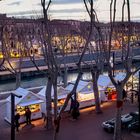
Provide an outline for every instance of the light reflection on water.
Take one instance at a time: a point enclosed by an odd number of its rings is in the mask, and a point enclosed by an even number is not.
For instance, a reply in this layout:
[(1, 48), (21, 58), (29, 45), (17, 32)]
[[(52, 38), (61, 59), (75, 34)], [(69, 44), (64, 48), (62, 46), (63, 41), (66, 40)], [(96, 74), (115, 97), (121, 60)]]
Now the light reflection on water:
[[(47, 80), (48, 79), (44, 77), (40, 77), (41, 76), (37, 77), (30, 77), (30, 79), (28, 78), (21, 81), (21, 87), (26, 88), (34, 87), (43, 86), (46, 84)], [(1, 91), (5, 91), (14, 90), (15, 88), (15, 80), (10, 80), (8, 81), (8, 80), (0, 83), (0, 93)], [(76, 73), (70, 73), (67, 78), (68, 82), (70, 82), (76, 80), (78, 74)], [(82, 78), (83, 79), (91, 79), (91, 74), (88, 72), (84, 72)], [(62, 81), (62, 77), (59, 77), (58, 80), (59, 85), (61, 82), (62, 84), (63, 79)]]

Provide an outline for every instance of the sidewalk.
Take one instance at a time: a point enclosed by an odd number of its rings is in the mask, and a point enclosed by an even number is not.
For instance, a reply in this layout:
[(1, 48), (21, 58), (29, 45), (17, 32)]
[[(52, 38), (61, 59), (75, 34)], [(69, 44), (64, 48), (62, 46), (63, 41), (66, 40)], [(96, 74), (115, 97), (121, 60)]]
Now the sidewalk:
[[(112, 140), (113, 136), (114, 135), (108, 133), (103, 130), (101, 125), (103, 121), (108, 120), (114, 117), (115, 117), (116, 108), (115, 102), (107, 102), (102, 104), (102, 108), (103, 112), (102, 114), (95, 114), (94, 107), (92, 107), (80, 110), (81, 115), (77, 121), (72, 121), (67, 113), (66, 112), (62, 118), (60, 126), (60, 131), (57, 136), (57, 140)], [(53, 134), (53, 132), (49, 131), (47, 131), (44, 127), (43, 121), (41, 118), (40, 120), (32, 121), (33, 126), (32, 124), (31, 126), (27, 126), (23, 123), (20, 127), (20, 131), (17, 133), (16, 131), (16, 140), (52, 140)], [(5, 124), (2, 129), (2, 133), (0, 133), (0, 139), (3, 140), (10, 140), (10, 126), (6, 126), (6, 122), (2, 123)], [(125, 102), (124, 105), (122, 114), (124, 114), (128, 113), (132, 111), (136, 111), (137, 109), (137, 105), (128, 103), (129, 102)], [(125, 130), (123, 133), (124, 140), (138, 140), (140, 139), (132, 135)], [(1, 119), (0, 122), (2, 121)]]

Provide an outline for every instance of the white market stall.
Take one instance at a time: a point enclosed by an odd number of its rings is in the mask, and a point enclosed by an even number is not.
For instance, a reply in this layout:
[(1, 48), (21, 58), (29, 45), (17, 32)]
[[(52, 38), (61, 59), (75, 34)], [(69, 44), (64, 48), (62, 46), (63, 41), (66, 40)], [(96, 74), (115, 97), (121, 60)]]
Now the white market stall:
[[(60, 109), (64, 103), (64, 102), (65, 101), (67, 94), (70, 92), (61, 86), (59, 87), (57, 87), (58, 102), (58, 109)], [(42, 98), (44, 101), (41, 105), (41, 109), (42, 113), (45, 113), (46, 111), (46, 100), (45, 96), (46, 90), (46, 86), (44, 86), (40, 91), (39, 93), (38, 91), (38, 96)], [(52, 101), (54, 98), (54, 92), (53, 87), (51, 91)], [(66, 109), (67, 110), (69, 110), (70, 106), (68, 105)], [(53, 101), (52, 103), (52, 108), (53, 106)], [(53, 110), (52, 111), (53, 113)]]
[[(87, 107), (88, 106), (95, 105), (95, 99), (93, 89), (93, 84), (92, 82), (88, 82), (86, 81), (80, 80), (77, 87), (77, 92), (76, 90), (77, 94), (77, 99), (80, 105), (79, 108)], [(99, 86), (99, 95), (100, 101), (107, 101), (107, 99), (104, 93), (104, 89), (103, 88)], [(73, 89), (74, 83), (75, 82), (71, 82), (65, 89), (71, 91)]]
[[(39, 105), (45, 101), (43, 100), (38, 96), (34, 93), (25, 89), (24, 89), (20, 87), (13, 92), (14, 93), (18, 95), (21, 95), (22, 97), (23, 98), (19, 98), (15, 97), (15, 110), (16, 108), (15, 114), (16, 112), (20, 114), (20, 118), (19, 122), (21, 123), (26, 121), (25, 114), (25, 108), (28, 106), (31, 111), (31, 120), (40, 118), (42, 117), (41, 110), (41, 105)], [(11, 122), (11, 96), (10, 96), (5, 100), (7, 100), (6, 107), (6, 115), (5, 120), (9, 122), (10, 124)]]
[(108, 75), (100, 75), (98, 81), (98, 86), (102, 87), (104, 89), (104, 93), (105, 93), (108, 100), (116, 100), (117, 94), (116, 95), (116, 90), (110, 79)]

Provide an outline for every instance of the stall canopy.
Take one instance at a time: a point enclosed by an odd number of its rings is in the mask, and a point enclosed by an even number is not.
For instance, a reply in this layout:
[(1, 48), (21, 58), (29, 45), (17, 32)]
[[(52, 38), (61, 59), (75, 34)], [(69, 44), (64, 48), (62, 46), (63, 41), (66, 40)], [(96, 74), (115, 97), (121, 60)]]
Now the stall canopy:
[[(87, 85), (88, 87), (89, 82), (81, 80), (80, 80), (78, 84), (76, 92), (81, 92), (82, 90), (82, 89), (86, 88)], [(69, 91), (72, 91), (73, 87), (74, 87), (75, 81), (73, 81), (69, 83), (68, 86), (67, 85), (65, 89)]]
[[(90, 81), (86, 81), (80, 80), (78, 84), (76, 92), (78, 93), (78, 97), (81, 98), (86, 98), (84, 97), (88, 96), (87, 99), (90, 98), (94, 99), (94, 98), (93, 83)], [(98, 86), (99, 90), (99, 95), (101, 100), (105, 101), (106, 99), (105, 100), (106, 96), (105, 98), (104, 88), (103, 88), (100, 86)], [(72, 90), (74, 86), (74, 83), (76, 82), (73, 82), (69, 83), (67, 87), (64, 89), (71, 91), (72, 91)]]
[[(93, 92), (93, 83), (89, 81), (90, 82), (86, 81), (80, 80), (77, 87), (77, 91), (76, 92), (82, 93), (86, 93), (87, 94)], [(71, 91), (72, 91), (72, 90), (74, 86), (75, 81), (70, 83), (69, 83), (67, 87), (64, 89)], [(99, 88), (98, 86), (99, 90), (104, 90), (100, 85)]]
[[(61, 86), (59, 87), (57, 87), (57, 91), (58, 99), (61, 99), (66, 98), (66, 97), (69, 92), (69, 90), (67, 90)], [(40, 91), (39, 93), (38, 91), (38, 95), (43, 99), (44, 99), (46, 90), (46, 86), (44, 86)], [(52, 87), (51, 94), (53, 100), (54, 97), (54, 90)]]
[(110, 76), (104, 75), (100, 75), (98, 79), (98, 86), (102, 87), (105, 91), (106, 86), (107, 87), (113, 87), (113, 85), (109, 77)]
[[(118, 73), (117, 73), (115, 77), (116, 82), (117, 81), (121, 81), (126, 77), (126, 73), (122, 72)], [(133, 78), (137, 79), (138, 77), (138, 72), (136, 72), (133, 76)]]
[[(44, 102), (39, 96), (32, 92), (27, 90), (28, 89), (24, 89), (20, 87), (16, 89), (13, 93), (18, 94), (16, 95), (21, 95), (22, 97), (23, 98), (19, 98), (15, 97), (15, 105), (24, 106), (26, 106), (34, 104), (38, 104)], [(8, 102), (11, 102), (11, 97), (10, 95), (7, 99)]]
[(121, 81), (126, 77), (126, 73), (120, 72), (116, 74), (115, 79), (117, 81)]
[(138, 71), (133, 75), (137, 78), (139, 78), (139, 73), (140, 71)]

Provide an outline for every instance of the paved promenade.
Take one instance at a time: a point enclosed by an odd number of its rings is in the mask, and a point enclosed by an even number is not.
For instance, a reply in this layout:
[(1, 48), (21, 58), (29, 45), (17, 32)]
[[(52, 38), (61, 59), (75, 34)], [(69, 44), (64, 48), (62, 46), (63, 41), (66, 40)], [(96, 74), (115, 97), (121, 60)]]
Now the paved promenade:
[[(60, 131), (57, 136), (57, 140), (112, 140), (114, 134), (110, 134), (104, 131), (101, 126), (102, 122), (109, 119), (113, 118), (115, 115), (116, 110), (115, 106), (115, 102), (107, 102), (102, 104), (102, 108), (103, 112), (102, 114), (95, 114), (94, 107), (92, 107), (80, 110), (81, 114), (79, 119), (76, 121), (72, 121), (71, 118), (68, 113), (65, 113), (62, 118), (60, 129)], [(44, 127), (43, 121), (41, 118), (40, 120), (32, 121), (32, 125), (25, 126), (27, 125), (23, 124), (20, 127), (20, 131), (17, 133), (16, 131), (16, 140), (52, 140), (52, 137), (53, 133), (51, 132), (46, 131)], [(5, 103), (1, 101), (0, 106), (0, 140), (10, 140), (10, 125), (5, 122), (4, 120), (5, 112)], [(136, 104), (132, 104), (129, 102), (124, 102), (123, 114), (128, 113), (131, 111), (136, 111), (138, 108)], [(140, 140), (138, 137), (134, 136), (126, 130), (123, 130), (123, 140)]]

